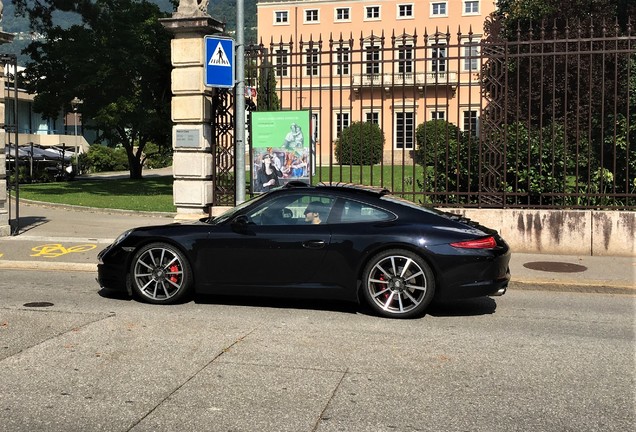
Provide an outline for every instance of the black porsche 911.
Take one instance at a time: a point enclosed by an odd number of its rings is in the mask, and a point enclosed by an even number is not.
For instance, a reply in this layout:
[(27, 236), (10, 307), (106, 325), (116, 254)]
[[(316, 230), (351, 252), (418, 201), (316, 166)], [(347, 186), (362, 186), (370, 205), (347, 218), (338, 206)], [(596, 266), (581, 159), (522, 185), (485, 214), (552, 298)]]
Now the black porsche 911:
[(388, 317), (405, 318), (421, 315), (433, 299), (447, 300), (504, 294), (509, 281), (510, 248), (496, 231), (459, 216), (424, 207), (391, 195), (387, 190), (362, 186), (333, 184), (310, 186), (294, 182), (246, 202), (215, 218), (204, 219), (194, 224), (174, 224), (136, 228), (125, 232), (99, 254), (98, 281), (103, 288), (127, 291), (150, 303), (168, 304), (183, 300), (189, 293), (223, 294), (335, 299), (366, 302), (377, 314)]

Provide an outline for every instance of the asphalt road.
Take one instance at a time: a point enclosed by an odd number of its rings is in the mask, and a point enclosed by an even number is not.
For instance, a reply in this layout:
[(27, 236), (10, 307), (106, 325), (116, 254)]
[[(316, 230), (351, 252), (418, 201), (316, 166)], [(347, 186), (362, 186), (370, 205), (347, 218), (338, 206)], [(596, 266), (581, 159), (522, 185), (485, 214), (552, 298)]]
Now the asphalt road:
[[(331, 302), (286, 301), (207, 297), (175, 306), (152, 306), (99, 292), (92, 272), (17, 271), (4, 269), (0, 281), (0, 431), (8, 431), (564, 431), (627, 431), (635, 428), (635, 297), (626, 295), (514, 290), (497, 299), (485, 298), (435, 307), (421, 319), (404, 321), (375, 318), (354, 305)], [(49, 307), (28, 306), (34, 302), (50, 302)]]

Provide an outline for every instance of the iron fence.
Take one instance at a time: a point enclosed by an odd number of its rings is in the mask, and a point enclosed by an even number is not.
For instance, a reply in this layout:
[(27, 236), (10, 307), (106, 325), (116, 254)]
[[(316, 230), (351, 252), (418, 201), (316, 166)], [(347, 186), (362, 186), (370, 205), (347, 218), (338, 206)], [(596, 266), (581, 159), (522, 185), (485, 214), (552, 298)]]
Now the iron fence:
[[(540, 28), (517, 34), (516, 40), (498, 40), (471, 32), (376, 35), (290, 41), (275, 41), (246, 48), (246, 87), (257, 90), (248, 96), (248, 110), (310, 110), (312, 121), (311, 139), (315, 156), (313, 182), (351, 182), (384, 187), (413, 201), (442, 207), (636, 209), (636, 39), (629, 24), (623, 31), (618, 26), (595, 28), (578, 25), (572, 29)], [(384, 136), (382, 151), (378, 154), (360, 123), (375, 123)]]

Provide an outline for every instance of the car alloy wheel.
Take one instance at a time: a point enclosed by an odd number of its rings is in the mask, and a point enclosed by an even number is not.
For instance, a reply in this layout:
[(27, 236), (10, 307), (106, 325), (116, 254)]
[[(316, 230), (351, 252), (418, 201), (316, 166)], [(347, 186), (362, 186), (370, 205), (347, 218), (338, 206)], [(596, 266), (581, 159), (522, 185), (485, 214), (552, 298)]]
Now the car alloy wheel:
[(430, 268), (423, 259), (406, 250), (390, 250), (379, 254), (372, 258), (367, 265), (364, 272), (364, 286), (363, 295), (373, 310), (383, 316), (398, 318), (408, 318), (416, 316), (422, 313), (430, 303), (434, 294), (434, 278)]
[(173, 246), (163, 243), (155, 243), (146, 246), (137, 252), (133, 260), (129, 277), (133, 290), (145, 300), (151, 303), (168, 304), (176, 302), (189, 291), (192, 277), (189, 263), (181, 252)]

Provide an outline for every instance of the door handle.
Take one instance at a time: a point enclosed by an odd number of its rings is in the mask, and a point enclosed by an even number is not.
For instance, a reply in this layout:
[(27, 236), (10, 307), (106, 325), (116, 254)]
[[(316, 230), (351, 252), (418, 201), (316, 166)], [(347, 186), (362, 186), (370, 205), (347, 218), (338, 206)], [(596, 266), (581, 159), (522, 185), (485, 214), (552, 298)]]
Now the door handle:
[(309, 240), (311, 241), (306, 241), (302, 244), (304, 248), (311, 249), (320, 249), (324, 247), (326, 243), (322, 240)]

